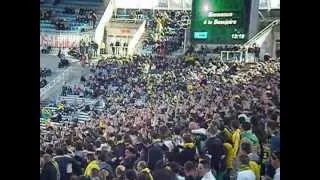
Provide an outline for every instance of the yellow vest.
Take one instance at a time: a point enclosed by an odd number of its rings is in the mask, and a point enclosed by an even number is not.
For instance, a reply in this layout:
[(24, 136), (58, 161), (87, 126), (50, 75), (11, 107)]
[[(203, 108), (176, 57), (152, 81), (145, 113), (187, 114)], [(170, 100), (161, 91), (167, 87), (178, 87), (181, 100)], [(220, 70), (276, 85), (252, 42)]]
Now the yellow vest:
[(95, 161), (91, 161), (87, 166), (84, 173), (84, 176), (88, 176), (91, 177), (92, 175), (92, 170), (94, 169), (98, 169), (100, 172), (100, 168), (98, 164), (98, 161), (94, 160)]
[(233, 157), (234, 159), (238, 156), (237, 155), (240, 145), (240, 129), (237, 129), (237, 131), (236, 129), (232, 135), (233, 149)]
[(227, 169), (233, 169), (233, 160), (232, 155), (233, 149), (231, 144), (229, 143), (224, 143), (224, 146), (226, 150), (226, 163)]

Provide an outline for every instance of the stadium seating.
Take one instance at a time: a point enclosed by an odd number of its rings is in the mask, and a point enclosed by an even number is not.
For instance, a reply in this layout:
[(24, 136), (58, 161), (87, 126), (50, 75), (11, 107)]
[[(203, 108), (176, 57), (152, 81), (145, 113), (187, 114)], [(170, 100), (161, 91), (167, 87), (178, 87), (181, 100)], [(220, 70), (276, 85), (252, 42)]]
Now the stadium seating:
[[(73, 32), (77, 33), (83, 31), (88, 31), (93, 29), (92, 25), (91, 25), (88, 20), (87, 22), (80, 21), (77, 17), (81, 8), (84, 9), (93, 10), (97, 16), (97, 19), (96, 24), (98, 23), (100, 19), (103, 14), (104, 10), (100, 1), (92, 0), (83, 1), (69, 0), (70, 1), (65, 1), (61, 4), (56, 5), (48, 4), (50, 3), (41, 4), (40, 9), (42, 13), (50, 11), (52, 12), (52, 14), (50, 18), (43, 18), (43, 16), (40, 20), (40, 25), (41, 31), (49, 32), (59, 30), (61, 30), (69, 32)], [(65, 28), (61, 29), (61, 28), (58, 29), (54, 19), (54, 18), (51, 17), (53, 16), (60, 20), (64, 20), (63, 21), (65, 25)], [(74, 10), (74, 13), (65, 13), (65, 8), (69, 8)], [(86, 14), (89, 14), (89, 10), (88, 13)]]

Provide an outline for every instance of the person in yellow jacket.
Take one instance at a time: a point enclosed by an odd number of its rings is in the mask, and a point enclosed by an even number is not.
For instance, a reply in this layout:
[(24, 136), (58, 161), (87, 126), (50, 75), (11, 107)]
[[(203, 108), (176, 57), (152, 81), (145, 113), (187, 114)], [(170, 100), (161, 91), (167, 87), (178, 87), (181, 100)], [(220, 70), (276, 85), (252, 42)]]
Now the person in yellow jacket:
[(104, 119), (100, 119), (99, 126), (101, 129), (105, 129), (106, 127), (106, 121)]
[(251, 159), (250, 156), (252, 150), (251, 145), (249, 142), (242, 142), (240, 147), (240, 151), (239, 154), (248, 156), (250, 158), (249, 165), (250, 169), (254, 172), (256, 179), (256, 180), (260, 180), (260, 167), (257, 163), (257, 162)]
[(232, 156), (233, 160), (235, 160), (237, 156), (240, 144), (241, 137), (240, 134), (241, 130), (240, 132), (240, 122), (238, 120), (234, 120), (231, 122), (231, 126), (233, 130), (233, 131), (232, 135), (231, 133), (228, 129), (224, 128), (226, 129), (224, 130), (227, 137), (227, 138), (231, 139), (232, 145), (233, 149), (232, 147), (232, 153), (231, 158)]
[(228, 170), (233, 169), (233, 160), (232, 156), (233, 148), (231, 144), (227, 142), (225, 144), (224, 142), (224, 147), (226, 150), (226, 166)]
[(188, 83), (187, 86), (187, 90), (189, 94), (190, 92), (190, 95), (193, 91), (193, 87), (192, 84)]
[(57, 107), (58, 111), (64, 111), (64, 106), (61, 102)]
[(226, 151), (226, 165), (228, 177), (230, 175), (233, 169), (233, 160), (232, 156), (233, 148), (231, 144), (227, 142), (225, 142), (224, 145), (224, 147)]
[(94, 169), (98, 169), (96, 170), (100, 171), (99, 163), (97, 160), (96, 161), (93, 153), (88, 153), (88, 156), (87, 154), (89, 162), (85, 170), (84, 175), (84, 176), (91, 177), (92, 177), (92, 170)]

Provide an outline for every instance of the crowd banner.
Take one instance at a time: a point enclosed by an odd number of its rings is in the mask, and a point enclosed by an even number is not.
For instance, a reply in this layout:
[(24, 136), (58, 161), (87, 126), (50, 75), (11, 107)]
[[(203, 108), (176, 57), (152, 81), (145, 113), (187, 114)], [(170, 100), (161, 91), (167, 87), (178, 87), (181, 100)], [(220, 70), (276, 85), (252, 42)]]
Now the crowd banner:
[(92, 37), (92, 31), (89, 32), (75, 33), (70, 32), (66, 31), (44, 31), (40, 32), (40, 47), (46, 47), (50, 46), (53, 48), (70, 48), (79, 47), (79, 43), (81, 39), (87, 41), (91, 41)]

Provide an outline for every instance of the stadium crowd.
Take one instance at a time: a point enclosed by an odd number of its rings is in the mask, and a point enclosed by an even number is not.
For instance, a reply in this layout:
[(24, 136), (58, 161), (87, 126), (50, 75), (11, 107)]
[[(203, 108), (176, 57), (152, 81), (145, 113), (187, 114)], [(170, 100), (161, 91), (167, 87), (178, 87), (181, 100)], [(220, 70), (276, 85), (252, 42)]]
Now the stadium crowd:
[[(191, 56), (181, 57), (164, 56), (180, 48), (183, 44), (184, 29), (190, 16), (190, 12), (182, 11), (158, 11), (150, 18), (150, 12), (145, 15), (149, 17), (148, 26), (151, 30), (151, 38), (144, 43), (151, 46), (154, 52), (161, 56), (137, 56), (119, 59), (113, 57), (99, 61), (96, 66), (91, 67), (89, 76), (81, 76), (79, 84), (73, 85), (64, 84), (61, 96), (72, 95), (103, 101), (104, 109), (98, 109), (93, 105), (81, 105), (71, 107), (90, 113), (90, 120), (82, 122), (77, 119), (63, 122), (60, 114), (71, 114), (70, 105), (63, 102), (53, 102), (52, 106), (57, 107), (58, 114), (52, 114), (41, 109), (41, 117), (46, 119), (45, 124), (40, 129), (40, 172), (41, 180), (181, 180), (223, 180), (236, 179), (241, 180), (280, 179), (280, 62), (271, 61), (250, 63), (228, 62), (218, 62), (190, 50)], [(97, 57), (97, 45), (81, 41), (80, 50), (74, 54), (90, 54)], [(91, 10), (83, 10), (65, 9), (65, 13), (78, 14), (77, 21), (89, 21), (93, 15)], [(49, 11), (41, 11), (40, 18), (50, 21), (54, 15)], [(238, 46), (232, 47), (220, 47), (214, 50), (218, 52), (225, 50), (239, 50)], [(144, 17), (143, 11), (137, 11), (136, 17)], [(200, 50), (206, 52), (206, 46)], [(57, 118), (59, 123), (53, 123)]]
[[(187, 61), (182, 57), (162, 57), (157, 56), (149, 57), (137, 56), (130, 59), (117, 60), (111, 59), (100, 61), (96, 66), (91, 68), (91, 75), (81, 78), (81, 82), (76, 89), (85, 97), (98, 98), (104, 101), (105, 109), (99, 112), (93, 105), (89, 109), (92, 120), (84, 122), (62, 122), (57, 126), (48, 121), (46, 128), (41, 130), (40, 145), (41, 178), (66, 180), (73, 179), (126, 179), (132, 180), (145, 179), (151, 180), (176, 179), (198, 179), (205, 180), (240, 179), (258, 179), (262, 177), (272, 179), (280, 179), (280, 64), (272, 61), (246, 64), (217, 62), (196, 56), (192, 61)], [(64, 111), (64, 104), (58, 104), (60, 111)]]
[[(86, 8), (78, 8), (80, 9), (75, 8), (65, 7), (62, 12), (64, 15), (63, 17), (59, 17), (59, 13), (54, 10), (44, 8), (40, 9), (40, 20), (45, 20), (55, 25), (56, 30), (71, 30), (71, 27), (76, 26), (81, 24), (87, 24), (92, 26), (93, 29), (96, 26), (97, 16), (94, 9)], [(72, 16), (76, 16), (75, 21), (71, 20), (69, 19), (71, 18), (66, 18), (64, 17), (69, 15)], [(82, 32), (86, 31), (87, 30), (91, 28), (82, 28)]]
[(184, 28), (189, 25), (188, 20), (190, 17), (190, 11), (156, 11), (153, 17), (146, 16), (150, 13), (144, 11), (145, 15), (143, 16), (140, 14), (144, 12), (138, 12), (139, 16), (146, 17), (148, 22), (147, 25), (148, 29), (150, 29), (151, 33), (151, 37), (144, 42), (145, 46), (151, 48), (153, 53), (162, 54), (169, 54), (179, 49), (183, 45), (184, 35)]

